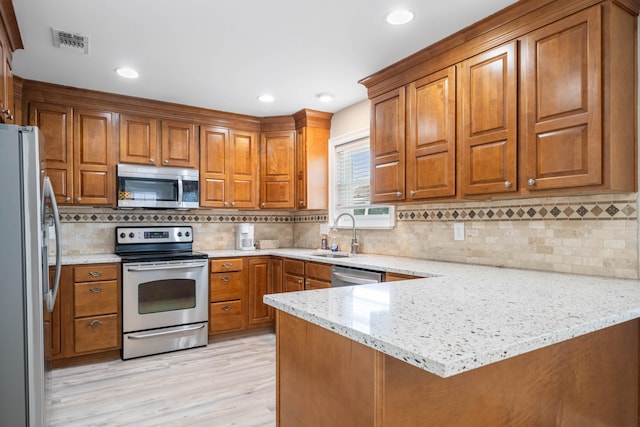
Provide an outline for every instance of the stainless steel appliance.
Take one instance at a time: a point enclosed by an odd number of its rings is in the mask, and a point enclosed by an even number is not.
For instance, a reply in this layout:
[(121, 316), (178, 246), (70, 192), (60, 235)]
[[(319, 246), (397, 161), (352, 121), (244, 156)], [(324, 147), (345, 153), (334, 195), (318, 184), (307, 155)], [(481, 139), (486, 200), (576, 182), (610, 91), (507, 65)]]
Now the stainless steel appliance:
[(115, 251), (122, 259), (122, 289), (123, 343), (122, 358), (126, 359), (207, 345), (208, 339), (208, 273), (207, 254), (192, 252), (193, 230), (188, 226), (158, 226), (154, 227), (117, 227)]
[[(3, 426), (46, 426), (45, 400), (46, 381), (44, 350), (43, 311), (53, 311), (59, 282), (60, 258), (59, 216), (49, 178), (43, 176), (41, 169), (37, 128), (0, 124), (0, 192), (2, 199), (0, 207), (0, 327), (2, 344), (0, 348), (0, 377), (2, 381), (0, 401), (0, 412)], [(49, 219), (56, 225), (56, 275), (52, 290), (49, 285), (48, 261)], [(50, 199), (51, 211), (47, 208), (46, 199)]]
[(153, 208), (190, 209), (199, 207), (199, 170), (167, 167), (157, 167), (120, 164), (117, 167), (117, 196), (119, 208)]
[(349, 267), (333, 266), (332, 269), (332, 274), (331, 287), (338, 287), (367, 284), (381, 282), (383, 278), (383, 273), (375, 271), (353, 268)]

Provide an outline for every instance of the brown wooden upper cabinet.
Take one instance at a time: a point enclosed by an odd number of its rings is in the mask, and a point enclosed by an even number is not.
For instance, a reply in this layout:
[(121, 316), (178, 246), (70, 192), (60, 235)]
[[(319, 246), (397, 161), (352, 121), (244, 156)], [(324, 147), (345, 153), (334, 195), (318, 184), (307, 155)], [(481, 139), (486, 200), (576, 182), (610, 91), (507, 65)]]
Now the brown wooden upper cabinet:
[(371, 150), (371, 198), (372, 202), (404, 201), (405, 192), (405, 88), (402, 87), (371, 99), (371, 124), (370, 128)]
[(260, 171), (261, 198), (260, 207), (267, 209), (295, 209), (295, 131), (269, 131), (262, 134), (260, 149), (261, 166)]
[(637, 13), (613, 0), (603, 0), (587, 8), (578, 0), (568, 0), (561, 3), (553, 1), (539, 7), (534, 1), (521, 1), (505, 15), (499, 13), (365, 79), (371, 102), (372, 200), (376, 202), (398, 202), (439, 198), (484, 198), (509, 195), (528, 196), (607, 192), (632, 192), (637, 190), (636, 162), (637, 92)]
[(255, 132), (235, 131), (223, 127), (207, 126), (201, 126), (200, 133), (200, 168), (201, 196), (200, 205), (210, 207), (256, 208), (258, 193), (258, 141)]
[(406, 180), (407, 200), (415, 200), (451, 196), (455, 195), (456, 170), (455, 165), (456, 143), (456, 67), (452, 66), (440, 71), (429, 75), (409, 85), (407, 89), (407, 124), (406, 147)]
[(166, 166), (186, 168), (198, 168), (198, 160), (196, 126), (191, 123), (169, 120), (161, 120), (152, 117), (122, 114), (120, 118), (120, 162), (154, 166)]
[(114, 182), (115, 178), (113, 136), (113, 112), (88, 109), (74, 109), (67, 106), (43, 103), (30, 103), (29, 108), (29, 123), (39, 127), (44, 151), (46, 173), (51, 178), (57, 201), (61, 204), (96, 205), (112, 205), (114, 198)]
[(120, 162), (154, 166), (158, 166), (160, 162), (158, 140), (158, 120), (150, 117), (122, 114), (120, 117)]
[(460, 140), (461, 176), (462, 195), (469, 195), (490, 193), (513, 192), (517, 190), (517, 89), (516, 42), (499, 47), (475, 56), (460, 64), (460, 80), (459, 84), (461, 111), (460, 119), (462, 132)]
[(293, 115), (296, 123), (295, 164), (295, 197), (297, 209), (328, 209), (328, 144), (330, 132), (330, 127), (332, 114), (308, 109), (304, 109)]
[(73, 112), (71, 107), (61, 105), (40, 103), (30, 103), (29, 108), (29, 124), (39, 127), (40, 142), (44, 147), (44, 160), (46, 172), (50, 179), (56, 196), (57, 204), (72, 204), (73, 190)]

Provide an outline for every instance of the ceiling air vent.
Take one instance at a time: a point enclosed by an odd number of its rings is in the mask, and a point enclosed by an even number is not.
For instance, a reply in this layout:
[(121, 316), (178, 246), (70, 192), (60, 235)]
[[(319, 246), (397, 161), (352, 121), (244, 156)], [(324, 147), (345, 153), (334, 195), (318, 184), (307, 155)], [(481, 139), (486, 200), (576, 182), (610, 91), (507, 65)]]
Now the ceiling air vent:
[(89, 54), (89, 37), (80, 34), (67, 32), (55, 29), (52, 28), (53, 42), (55, 47), (64, 48), (78, 53)]

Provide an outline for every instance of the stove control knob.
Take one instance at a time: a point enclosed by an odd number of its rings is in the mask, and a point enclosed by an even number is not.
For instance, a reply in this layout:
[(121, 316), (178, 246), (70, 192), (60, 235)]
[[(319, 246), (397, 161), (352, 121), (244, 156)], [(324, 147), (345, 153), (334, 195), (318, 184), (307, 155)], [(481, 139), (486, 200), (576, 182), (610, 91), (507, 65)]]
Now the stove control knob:
[(187, 231), (185, 234), (186, 237), (189, 237), (190, 235), (191, 234)]
[(124, 239), (126, 236), (127, 235), (123, 232), (121, 232), (119, 236), (120, 236), (121, 239)]
[(134, 236), (135, 236), (133, 232), (130, 232), (129, 235), (130, 238), (134, 238)]
[(177, 234), (178, 237), (182, 237), (182, 232), (179, 231)]

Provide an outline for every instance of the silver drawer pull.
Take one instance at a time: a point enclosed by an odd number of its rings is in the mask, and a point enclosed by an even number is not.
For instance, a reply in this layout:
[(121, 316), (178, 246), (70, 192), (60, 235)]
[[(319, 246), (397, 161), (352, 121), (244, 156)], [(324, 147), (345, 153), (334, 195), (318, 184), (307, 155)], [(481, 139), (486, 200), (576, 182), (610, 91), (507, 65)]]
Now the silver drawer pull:
[(222, 307), (222, 310), (226, 312), (230, 311), (232, 307), (230, 305), (226, 305)]
[(88, 289), (93, 293), (98, 293), (102, 291), (102, 288), (100, 287), (92, 287)]
[(226, 263), (222, 264), (223, 269), (224, 268), (228, 268), (227, 269), (232, 267), (233, 264), (229, 263)]
[(99, 326), (103, 324), (103, 322), (99, 320), (94, 320), (90, 322), (89, 326), (94, 327)]
[(100, 271), (93, 271), (89, 272), (89, 275), (93, 277), (98, 277), (102, 275), (102, 272)]
[(231, 279), (231, 277), (229, 276), (225, 276), (221, 278), (221, 281), (225, 282), (229, 282)]

